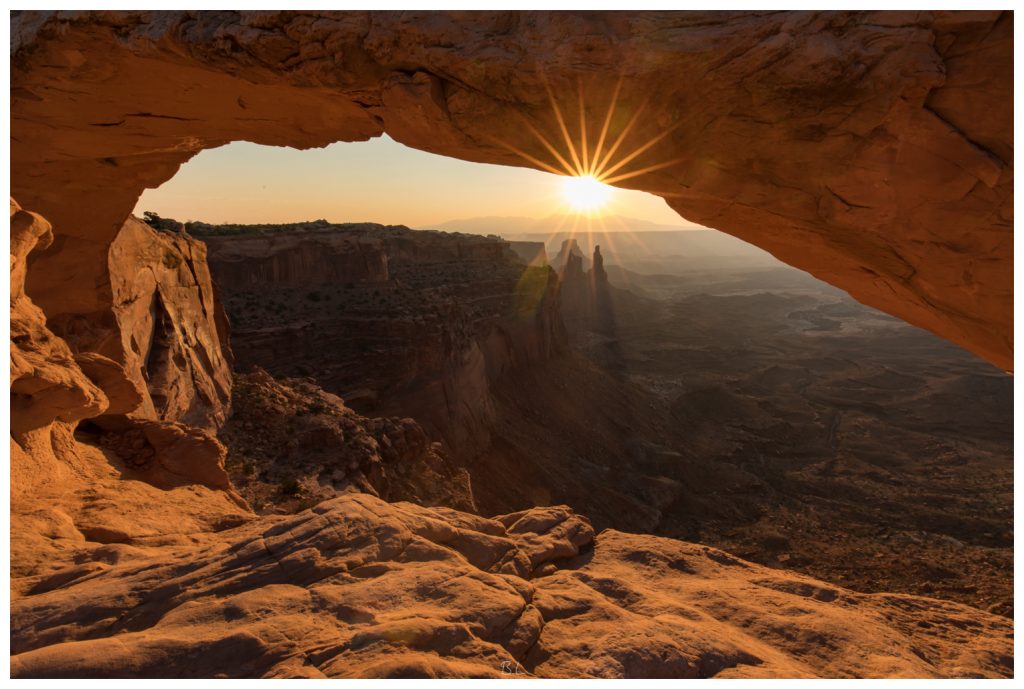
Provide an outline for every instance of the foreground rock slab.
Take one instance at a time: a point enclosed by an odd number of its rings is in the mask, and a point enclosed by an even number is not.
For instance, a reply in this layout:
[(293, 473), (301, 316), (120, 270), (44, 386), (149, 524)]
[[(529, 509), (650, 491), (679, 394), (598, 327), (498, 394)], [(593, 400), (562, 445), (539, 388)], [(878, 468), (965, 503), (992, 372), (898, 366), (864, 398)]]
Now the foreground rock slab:
[(710, 547), (607, 530), (595, 538), (588, 521), (563, 507), (539, 508), (491, 519), (452, 510), (386, 502), (362, 493), (327, 501), (300, 514), (254, 520), (197, 544), (123, 551), (122, 557), (75, 566), (40, 577), (12, 605), (12, 677), (495, 677), (513, 674), (547, 677), (614, 677), (1007, 676), (1012, 673), (1012, 625), (1008, 620), (957, 604), (905, 595), (858, 594), (797, 575), (746, 563)]

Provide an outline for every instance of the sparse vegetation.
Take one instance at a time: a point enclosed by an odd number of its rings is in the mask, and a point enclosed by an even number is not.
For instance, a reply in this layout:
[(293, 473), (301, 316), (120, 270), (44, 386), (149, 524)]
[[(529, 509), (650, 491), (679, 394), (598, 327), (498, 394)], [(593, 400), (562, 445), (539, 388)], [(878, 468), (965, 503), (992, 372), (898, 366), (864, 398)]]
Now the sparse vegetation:
[(142, 220), (158, 231), (177, 232), (183, 230), (189, 234), (200, 237), (206, 236), (210, 237), (244, 235), (264, 235), (300, 231), (329, 231), (341, 229), (363, 228), (372, 227), (382, 230), (401, 231), (409, 231), (406, 227), (368, 223), (331, 223), (325, 219), (277, 224), (271, 223), (249, 224), (229, 223), (215, 224), (191, 220), (183, 222), (170, 218), (164, 218), (152, 211), (144, 211)]

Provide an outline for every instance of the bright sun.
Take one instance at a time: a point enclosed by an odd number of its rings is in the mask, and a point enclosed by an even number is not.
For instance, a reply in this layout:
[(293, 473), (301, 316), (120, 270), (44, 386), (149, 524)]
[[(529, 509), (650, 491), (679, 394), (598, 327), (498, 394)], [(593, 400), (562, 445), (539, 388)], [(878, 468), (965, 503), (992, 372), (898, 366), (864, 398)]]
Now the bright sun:
[(608, 201), (613, 188), (601, 182), (593, 176), (586, 175), (563, 177), (562, 190), (563, 196), (567, 204), (578, 213), (593, 213), (600, 210)]

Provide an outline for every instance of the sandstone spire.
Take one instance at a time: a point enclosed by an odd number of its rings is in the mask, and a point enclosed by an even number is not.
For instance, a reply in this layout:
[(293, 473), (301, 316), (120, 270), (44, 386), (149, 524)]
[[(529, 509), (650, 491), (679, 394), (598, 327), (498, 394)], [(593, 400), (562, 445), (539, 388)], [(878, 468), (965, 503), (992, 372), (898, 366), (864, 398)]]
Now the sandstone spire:
[(603, 257), (601, 253), (599, 245), (595, 245), (592, 261), (593, 263), (591, 274), (592, 279), (595, 285), (607, 283), (607, 274), (603, 267)]

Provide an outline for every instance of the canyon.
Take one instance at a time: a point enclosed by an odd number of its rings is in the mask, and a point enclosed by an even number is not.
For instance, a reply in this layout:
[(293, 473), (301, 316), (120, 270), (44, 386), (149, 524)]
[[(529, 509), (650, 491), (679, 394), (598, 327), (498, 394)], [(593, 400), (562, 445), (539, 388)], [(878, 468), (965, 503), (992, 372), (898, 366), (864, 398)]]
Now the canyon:
[[(996, 12), (844, 13), (711, 13), (19, 12), (12, 16), (11, 382), (11, 671), (13, 677), (1003, 677), (1013, 675), (1012, 599), (1003, 574), (1012, 558), (1004, 445), (1006, 376), (908, 329), (884, 333), (887, 317), (833, 296), (750, 297), (734, 275), (728, 297), (692, 299), (686, 281), (634, 274), (591, 247), (562, 261), (538, 242), (364, 224), (231, 228), (150, 224), (129, 215), (142, 188), (159, 185), (199, 151), (238, 139), (302, 148), (380, 135), (466, 160), (544, 167), (554, 107), (583, 103), (578, 119), (614, 120), (637, 174), (620, 183), (659, 194), (685, 217), (750, 241), (867, 303), (962, 345), (1003, 370), (1012, 368), (1012, 14)], [(842, 347), (884, 342), (857, 366), (819, 359), (832, 331), (864, 333)], [(785, 321), (760, 348), (732, 319), (753, 309)], [(883, 573), (949, 556), (949, 585), (919, 590), (929, 571), (885, 579)], [(793, 429), (825, 428), (821, 465), (801, 462)], [(768, 351), (815, 327), (827, 335), (802, 338), (799, 364), (784, 366)], [(876, 580), (846, 578), (884, 535)], [(696, 346), (687, 331), (735, 334), (720, 354)], [(916, 351), (940, 357), (902, 374), (907, 395), (887, 383)], [(981, 401), (964, 419), (937, 423), (935, 412), (966, 399)], [(815, 556), (836, 524), (856, 525), (847, 543)], [(876, 404), (888, 396), (908, 415), (905, 423), (886, 422)], [(871, 531), (908, 503), (912, 527)], [(750, 460), (762, 446), (787, 448), (787, 456), (757, 465)], [(675, 342), (648, 336), (668, 322), (679, 335)], [(904, 449), (894, 461), (873, 454), (881, 443)], [(728, 408), (723, 431), (700, 415)], [(943, 508), (951, 518), (922, 532)], [(850, 460), (867, 448), (872, 468)], [(972, 593), (957, 578), (978, 578)]]
[(256, 365), (278, 376), (309, 376), (360, 412), (410, 415), (461, 453), (472, 453), (495, 420), (490, 390), (496, 380), (512, 368), (545, 360), (565, 345), (566, 337), (555, 307), (557, 282), (544, 265), (529, 266), (507, 243), (478, 236), (413, 231), (406, 227), (325, 225), (309, 232), (288, 226), (267, 229), (265, 234), (207, 235), (199, 228), (192, 229), (208, 246), (210, 267), (232, 321), (234, 353), (241, 371)]
[[(137, 434), (158, 411), (142, 402), (122, 418), (107, 414), (16, 436), (16, 444), (37, 456), (47, 435), (60, 463), (75, 456), (73, 480), (23, 488), (11, 506), (17, 559), (12, 617), (17, 643), (12, 669), (16, 676), (163, 676), (169, 662), (175, 676), (712, 676), (999, 676), (1009, 670), (1012, 622), (958, 602), (955, 589), (931, 590), (948, 601), (889, 592), (859, 593), (793, 572), (815, 540), (769, 517), (742, 533), (755, 540), (784, 530), (797, 557), (756, 564), (702, 544), (620, 532), (676, 529), (679, 535), (751, 547), (714, 531), (730, 525), (729, 504), (777, 504), (781, 485), (717, 457), (698, 427), (686, 427), (680, 446), (697, 444), (696, 453), (672, 450), (672, 412), (642, 387), (617, 377), (582, 341), (609, 333), (598, 303), (625, 300), (637, 326), (636, 294), (610, 284), (597, 251), (584, 272), (578, 244), (570, 243), (561, 277), (549, 266), (530, 266), (502, 240), (380, 227), (252, 228), (231, 235), (191, 226), (203, 240), (179, 230), (156, 230), (131, 217), (124, 233), (155, 250), (152, 261), (164, 266), (166, 246), (189, 247), (212, 266), (178, 264), (178, 276), (213, 275), (215, 319), (170, 319), (172, 332), (198, 343), (233, 325), (214, 371), (179, 364), (144, 383), (187, 390), (201, 400), (196, 380), (227, 377), (232, 383), (231, 410), (217, 437), (202, 436), (218, 452), (201, 460), (223, 483), (163, 482), (173, 450)], [(474, 404), (484, 401), (490, 417), (451, 414), (438, 426), (403, 417), (370, 417), (382, 397), (398, 415), (469, 379), (477, 373)], [(986, 595), (1007, 595), (974, 558), (986, 548), (972, 542), (964, 551), (894, 542), (902, 551), (893, 570), (911, 562), (960, 562)], [(120, 326), (133, 333), (162, 328), (152, 309), (174, 314), (198, 311), (202, 290), (173, 291), (166, 277), (158, 288)], [(439, 301), (464, 318), (464, 336), (438, 351), (425, 318), (411, 336), (387, 340), (413, 309)], [(358, 361), (367, 341), (386, 376), (369, 369), (351, 375), (370, 389), (360, 413), (325, 388), (350, 386), (342, 364)], [(829, 574), (862, 570), (863, 537), (828, 550)], [(541, 272), (523, 301), (522, 281), (501, 281), (501, 266), (524, 275)], [(315, 315), (328, 335), (316, 346), (298, 343)], [(492, 348), (490, 367), (476, 363), (481, 345), (498, 331), (506, 347)], [(278, 380), (254, 363), (273, 347), (289, 353), (267, 358), (279, 365)], [(836, 534), (859, 520), (838, 515), (818, 526)], [(46, 222), (15, 207), (17, 225), (43, 230)], [(164, 361), (155, 336), (139, 354), (144, 362)], [(354, 634), (326, 651), (317, 650), (341, 628)], [(935, 580), (910, 568), (903, 581), (882, 578), (882, 584)], [(540, 341), (551, 347), (516, 360), (508, 356)], [(367, 591), (412, 612), (392, 614)], [(336, 346), (343, 332), (360, 334), (363, 343)], [(454, 576), (478, 583), (466, 590), (444, 583)], [(61, 490), (60, 508), (43, 507), (52, 490)], [(460, 422), (475, 429), (476, 444), (450, 442), (474, 435), (459, 429)], [(718, 509), (692, 502), (711, 491)], [(819, 653), (835, 647), (858, 649), (853, 655)], [(686, 518), (697, 518), (704, 531), (687, 532)], [(949, 654), (962, 643), (973, 649), (969, 657)], [(222, 663), (243, 649), (249, 662)], [(378, 240), (375, 254), (353, 238)], [(201, 652), (208, 660), (186, 666), (185, 658)], [(373, 289), (390, 291), (387, 300), (371, 299)], [(344, 612), (332, 612), (331, 597), (343, 602)], [(483, 302), (503, 309), (470, 311)], [(426, 362), (411, 377), (409, 361)]]

